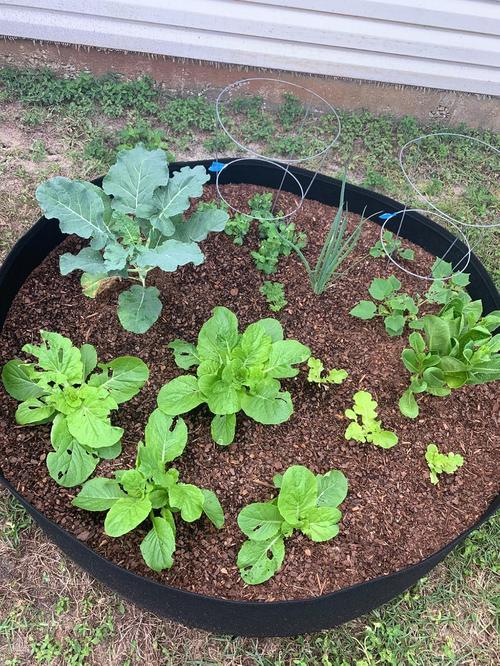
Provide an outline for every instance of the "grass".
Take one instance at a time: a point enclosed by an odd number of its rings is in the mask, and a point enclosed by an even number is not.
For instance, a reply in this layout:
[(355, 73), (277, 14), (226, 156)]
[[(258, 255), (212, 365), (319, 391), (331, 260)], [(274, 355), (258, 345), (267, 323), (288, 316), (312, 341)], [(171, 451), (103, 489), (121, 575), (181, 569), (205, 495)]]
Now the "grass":
[[(493, 518), (419, 583), (396, 600), (362, 618), (323, 633), (291, 639), (244, 639), (214, 636), (166, 622), (117, 598), (71, 563), (37, 529), (17, 502), (0, 490), (0, 666), (70, 665), (107, 666), (163, 665), (168, 666), (450, 666), (489, 665), (496, 663), (500, 646), (495, 622), (498, 614), (500, 518)], [(119, 146), (142, 139), (150, 148), (165, 147), (179, 159), (194, 159), (232, 153), (226, 137), (215, 131), (213, 107), (204, 97), (171, 98), (150, 78), (126, 81), (114, 76), (96, 78), (86, 73), (62, 80), (48, 70), (20, 70), (0, 68), (0, 233), (0, 260), (39, 214), (33, 194), (38, 183), (54, 174), (91, 179), (105, 171)], [(416, 202), (397, 165), (398, 146), (429, 129), (442, 129), (437, 125), (420, 123), (413, 118), (395, 119), (363, 112), (341, 113), (342, 139), (321, 170), (337, 175), (348, 158), (351, 179), (412, 205)], [(432, 144), (414, 163), (429, 195), (458, 214), (472, 213), (483, 221), (491, 213), (491, 192), (477, 188), (478, 176), (492, 174), (480, 151), (461, 146), (457, 161), (434, 156)], [(231, 127), (239, 127), (248, 140), (257, 140), (261, 149), (280, 152), (284, 159), (324, 140), (333, 125), (332, 117), (287, 142), (279, 132), (294, 127), (301, 112), (295, 99), (285, 99), (273, 117), (262, 117), (262, 102), (252, 98), (237, 101), (225, 120)], [(500, 246), (497, 233), (475, 234), (476, 251), (500, 285)], [(465, 132), (499, 145), (491, 132), (461, 128)], [(464, 181), (457, 199), (457, 173)]]

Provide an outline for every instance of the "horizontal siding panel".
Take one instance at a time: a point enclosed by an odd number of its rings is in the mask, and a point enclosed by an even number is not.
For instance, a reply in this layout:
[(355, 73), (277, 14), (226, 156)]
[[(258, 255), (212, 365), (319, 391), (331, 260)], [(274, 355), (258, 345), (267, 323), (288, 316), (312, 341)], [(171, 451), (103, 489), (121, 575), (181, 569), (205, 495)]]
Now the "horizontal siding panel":
[[(493, 94), (500, 94), (500, 72), (494, 66), (499, 60), (498, 41), (492, 37), (454, 31), (432, 30), (423, 31), (419, 27), (403, 25), (404, 33), (391, 51), (390, 44), (394, 26), (383, 21), (373, 21), (345, 16), (327, 16), (333, 23), (330, 30), (325, 27), (323, 14), (267, 6), (250, 2), (239, 2), (184, 0), (183, 9), (169, 7), (157, 0), (142, 4), (113, 0), (87, 0), (85, 4), (71, 0), (19, 0), (15, 3), (0, 0), (0, 30), (7, 35), (147, 52), (255, 66), (389, 82)], [(386, 34), (385, 40), (376, 32), (369, 33), (368, 24), (375, 30)], [(269, 20), (264, 20), (262, 9), (268, 11)], [(457, 52), (465, 59), (457, 64)], [(417, 35), (428, 42), (418, 44)], [(438, 32), (440, 44), (434, 38)]]
[(151, 23), (160, 26), (172, 26), (225, 33), (297, 42), (308, 44), (345, 48), (448, 61), (451, 56), (454, 62), (492, 66), (500, 62), (500, 39), (494, 36), (400, 24), (388, 25), (383, 21), (307, 11), (228, 0), (189, 0), (169, 6), (159, 0), (138, 4), (129, 0), (19, 0), (6, 0), (6, 5), (32, 7), (77, 13), (87, 16), (90, 22), (96, 17)]

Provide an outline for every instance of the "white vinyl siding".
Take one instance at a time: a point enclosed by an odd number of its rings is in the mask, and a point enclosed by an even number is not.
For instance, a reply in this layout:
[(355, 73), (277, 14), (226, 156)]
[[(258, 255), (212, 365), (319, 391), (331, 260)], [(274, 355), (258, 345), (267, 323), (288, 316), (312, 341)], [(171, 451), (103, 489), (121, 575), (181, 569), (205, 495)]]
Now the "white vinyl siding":
[(146, 52), (245, 65), (490, 94), (500, 94), (500, 3), (493, 0), (316, 0), (0, 0), (0, 33), (20, 37)]

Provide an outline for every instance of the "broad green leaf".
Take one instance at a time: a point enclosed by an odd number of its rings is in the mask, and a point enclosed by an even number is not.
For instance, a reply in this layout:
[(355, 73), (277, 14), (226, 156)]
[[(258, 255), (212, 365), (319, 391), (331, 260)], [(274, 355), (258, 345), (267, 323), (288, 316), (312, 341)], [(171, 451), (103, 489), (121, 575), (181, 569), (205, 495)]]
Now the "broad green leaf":
[(80, 348), (80, 354), (83, 366), (83, 371), (82, 378), (84, 382), (90, 373), (94, 370), (97, 364), (97, 354), (96, 350), (94, 346), (89, 344), (83, 344)]
[(301, 525), (307, 514), (312, 508), (316, 507), (318, 495), (318, 483), (316, 477), (310, 470), (303, 466), (299, 465), (293, 465), (287, 469), (283, 476), (280, 492), (278, 498), (278, 507), (279, 511), (286, 522), (295, 527)]
[(403, 332), (405, 321), (404, 315), (394, 314), (388, 316), (384, 318), (384, 324), (386, 331), (390, 337), (400, 336)]
[(126, 496), (113, 503), (106, 516), (104, 523), (104, 530), (107, 535), (113, 537), (118, 537), (129, 532), (134, 529), (144, 521), (148, 516), (152, 508), (151, 503), (147, 497), (143, 498), (138, 498)]
[(211, 384), (209, 390), (205, 390), (205, 385), (202, 385), (202, 378), (200, 378), (199, 385), (203, 390), (209, 408), (212, 413), (218, 415), (222, 415), (233, 414), (239, 411), (241, 407), (240, 392), (233, 385), (218, 379)]
[(112, 205), (114, 209), (124, 213), (132, 213), (139, 218), (148, 218), (155, 213), (155, 206), (153, 202), (153, 194), (158, 187), (167, 184), (169, 178), (168, 173), (166, 156), (163, 150), (147, 151), (141, 143), (132, 149), (122, 151), (118, 154), (116, 163), (110, 169), (103, 181), (103, 190), (109, 195), (113, 196)]
[(202, 165), (198, 165), (194, 167), (183, 167), (180, 171), (174, 172), (167, 185), (161, 187), (155, 192), (154, 197), (155, 213), (151, 220), (152, 226), (160, 230), (165, 235), (172, 235), (176, 229), (172, 226), (172, 230), (169, 234), (170, 228), (168, 224), (171, 218), (180, 214), (187, 210), (190, 206), (190, 198), (199, 197), (203, 194), (203, 185), (211, 178)]
[(350, 312), (351, 315), (364, 320), (369, 320), (376, 316), (377, 308), (375, 304), (371, 301), (365, 300), (361, 300)]
[(376, 418), (377, 414), (376, 407), (377, 409), (377, 402), (372, 397), (370, 393), (366, 391), (358, 391), (353, 395), (354, 405), (354, 412), (362, 417), (364, 422), (369, 422)]
[(99, 242), (103, 242), (110, 235), (105, 223), (110, 215), (109, 204), (99, 191), (97, 187), (88, 182), (73, 181), (67, 178), (58, 176), (43, 183), (36, 189), (36, 197), (47, 219), (57, 218), (62, 232), (68, 234), (75, 234), (86, 239), (93, 237)]
[(263, 327), (267, 335), (271, 337), (273, 343), (283, 339), (284, 335), (283, 330), (281, 323), (277, 320), (273, 318), (264, 318), (256, 322)]
[(86, 387), (87, 389), (94, 388), (94, 397), (88, 397), (77, 410), (68, 414), (67, 419), (68, 428), (71, 434), (79, 443), (92, 448), (108, 447), (117, 443), (121, 438), (123, 434), (123, 429), (111, 425), (107, 416), (109, 414), (111, 401), (103, 399), (99, 390), (92, 387)]
[(23, 346), (22, 350), (33, 355), (38, 359), (38, 364), (48, 373), (45, 380), (54, 382), (58, 384), (80, 384), (83, 372), (83, 366), (79, 349), (73, 345), (70, 339), (57, 333), (45, 331), (41, 331), (41, 335), (43, 342), (41, 345), (37, 345), (27, 344)]
[(89, 384), (99, 386), (106, 389), (118, 404), (128, 401), (137, 394), (147, 381), (149, 376), (149, 371), (147, 365), (139, 358), (132, 356), (120, 356), (108, 363), (101, 366), (103, 371), (102, 375), (94, 375), (90, 380)]
[[(111, 241), (105, 246), (103, 254), (104, 262), (104, 270), (108, 272), (117, 271), (121, 270), (126, 267), (129, 251), (129, 250), (116, 241)], [(84, 269), (85, 270), (98, 273), (101, 270), (88, 268)]]
[(61, 446), (55, 451), (48, 453), (46, 461), (48, 470), (51, 477), (58, 484), (64, 487), (73, 487), (82, 484), (94, 471), (99, 461), (99, 456), (94, 452), (88, 450), (77, 442), (74, 438), (70, 437), (70, 442)]
[(198, 384), (196, 377), (189, 375), (183, 375), (172, 380), (162, 387), (157, 398), (158, 407), (167, 415), (175, 416), (190, 411), (205, 401), (205, 399), (199, 391)]
[(302, 363), (308, 359), (311, 353), (308, 347), (295, 340), (283, 340), (272, 343), (268, 364), (266, 366), (266, 374), (275, 378), (285, 378), (297, 376), (299, 369), (291, 367), (295, 364)]
[(262, 583), (269, 579), (281, 568), (285, 554), (284, 539), (279, 535), (267, 541), (256, 541), (248, 540), (244, 542), (239, 551), (237, 559), (237, 565), (239, 568), (242, 579), (248, 584), (254, 585)]
[(101, 459), (110, 460), (114, 459), (120, 455), (122, 451), (121, 441), (119, 441), (113, 445), (106, 447), (100, 447), (96, 452)]
[(200, 489), (204, 497), (203, 512), (217, 529), (221, 529), (224, 525), (224, 513), (221, 505), (216, 495), (213, 491), (206, 489)]
[(15, 414), (16, 422), (21, 425), (30, 425), (46, 423), (50, 421), (55, 412), (54, 406), (47, 405), (36, 398), (31, 398), (19, 404)]
[(240, 512), (237, 519), (238, 525), (243, 533), (250, 539), (258, 541), (262, 541), (270, 539), (280, 533), (281, 526), (283, 522), (283, 518), (277, 506), (268, 502), (253, 503), (243, 508)]
[(219, 361), (222, 355), (226, 354), (234, 348), (238, 341), (238, 322), (236, 316), (228, 309), (224, 307), (215, 307), (212, 312), (212, 316), (204, 323), (199, 332), (197, 348), (199, 356), (203, 360), (212, 360)]
[(175, 541), (175, 535), (171, 526), (165, 518), (161, 517), (153, 517), (152, 522), (153, 526), (141, 543), (140, 547), (141, 553), (145, 562), (150, 569), (158, 572), (173, 566), (173, 555), (176, 546)]
[(241, 336), (238, 345), (236, 352), (238, 356), (243, 362), (244, 366), (249, 367), (263, 363), (267, 361), (271, 352), (272, 340), (270, 336), (266, 333), (265, 328), (258, 322), (249, 325)]
[[(345, 439), (350, 440), (354, 440), (362, 443), (366, 442), (366, 437), (364, 428), (360, 424), (353, 420), (348, 426), (346, 430), (344, 435)], [(350, 410), (346, 410), (346, 412)]]
[(400, 281), (393, 277), (387, 279), (379, 278), (374, 278), (371, 283), (368, 290), (373, 299), (379, 300), (383, 300), (395, 291), (397, 291), (401, 286)]
[(146, 484), (146, 479), (140, 471), (136, 469), (127, 469), (129, 470), (119, 471), (115, 473), (115, 477), (120, 484), (127, 495), (136, 498), (142, 498), (145, 492)]
[(391, 448), (398, 443), (398, 438), (396, 434), (390, 431), (379, 429), (381, 430), (376, 430), (368, 437), (368, 441), (372, 442), (376, 445), (382, 448), (387, 449)]
[(75, 506), (88, 511), (106, 511), (112, 507), (117, 501), (126, 497), (117, 482), (113, 479), (98, 477), (86, 482), (77, 496), (73, 499), (72, 504)]
[(313, 508), (307, 513), (306, 522), (300, 529), (304, 534), (316, 542), (321, 542), (329, 540), (334, 537), (339, 533), (339, 527), (337, 523), (341, 520), (342, 514), (337, 508), (325, 506)]
[(113, 280), (105, 273), (101, 273), (93, 274), (84, 272), (81, 276), (80, 283), (82, 288), (83, 294), (89, 298), (95, 298), (96, 296), (101, 290), (105, 284)]
[(60, 273), (64, 276), (75, 270), (81, 270), (93, 274), (104, 273), (108, 270), (104, 263), (103, 259), (100, 252), (89, 247), (85, 247), (76, 255), (69, 253), (62, 254), (59, 259)]
[(186, 370), (194, 366), (199, 365), (200, 361), (198, 354), (197, 349), (193, 344), (180, 339), (176, 339), (167, 345), (168, 348), (173, 350), (175, 361), (178, 367)]
[(243, 394), (241, 397), (241, 407), (247, 416), (260, 423), (267, 424), (278, 424), (287, 420), (293, 412), (293, 406), (289, 392), (280, 392), (280, 386), (277, 380), (267, 379), (257, 384), (254, 388), (252, 394)]
[(123, 327), (128, 331), (139, 334), (145, 333), (157, 321), (162, 309), (162, 305), (159, 299), (159, 290), (155, 287), (143, 287), (140, 285), (134, 285), (119, 295), (118, 304), (118, 317)]
[(194, 212), (187, 221), (183, 221), (175, 225), (175, 238), (183, 242), (193, 241), (200, 242), (206, 239), (209, 232), (219, 232), (224, 230), (227, 221), (229, 217), (227, 212), (221, 209), (215, 208)]
[(402, 414), (407, 417), (413, 419), (417, 417), (419, 413), (419, 408), (414, 396), (413, 392), (408, 388), (402, 395), (399, 401), (399, 408)]
[(417, 373), (419, 369), (419, 363), (415, 351), (407, 348), (408, 349), (404, 349), (401, 355), (402, 360), (405, 367), (410, 373)]
[(424, 340), (421, 334), (417, 332), (412, 332), (408, 338), (409, 343), (412, 349), (416, 352), (420, 354), (424, 353), (426, 345)]
[(204, 260), (204, 256), (197, 244), (192, 242), (184, 242), (174, 239), (170, 239), (153, 249), (147, 249), (141, 252), (138, 256), (136, 262), (139, 267), (157, 267), (167, 272), (174, 272), (178, 267), (191, 263), (198, 265), (202, 264)]
[(211, 422), (211, 436), (215, 443), (222, 446), (226, 446), (232, 443), (235, 435), (236, 419), (236, 414), (226, 414), (224, 415), (214, 415)]
[(424, 331), (425, 331), (427, 346), (430, 352), (439, 354), (441, 356), (448, 354), (451, 343), (449, 326), (447, 322), (440, 317), (433, 315), (426, 315), (423, 319)]
[(458, 388), (462, 386), (466, 383), (468, 375), (467, 370), (467, 366), (460, 360), (451, 356), (442, 356), (439, 363), (439, 367), (444, 374), (444, 380), (450, 388)]
[(23, 401), (42, 396), (46, 391), (38, 385), (34, 378), (34, 369), (32, 365), (24, 363), (17, 359), (6, 362), (2, 370), (2, 381), (7, 392), (16, 400)]
[(159, 409), (155, 409), (149, 417), (145, 430), (145, 443), (147, 448), (151, 449), (159, 462), (163, 465), (167, 462), (171, 462), (182, 454), (186, 446), (188, 438), (187, 426), (182, 418), (177, 419), (175, 426), (171, 429), (173, 421), (171, 417), (167, 415)]
[(168, 489), (170, 504), (172, 508), (180, 510), (182, 519), (187, 522), (192, 522), (200, 518), (203, 511), (205, 501), (205, 497), (201, 489), (191, 484), (178, 483)]
[(348, 481), (344, 474), (338, 470), (332, 470), (323, 475), (317, 475), (318, 492), (317, 501), (317, 506), (337, 507), (343, 502), (347, 495), (348, 491)]

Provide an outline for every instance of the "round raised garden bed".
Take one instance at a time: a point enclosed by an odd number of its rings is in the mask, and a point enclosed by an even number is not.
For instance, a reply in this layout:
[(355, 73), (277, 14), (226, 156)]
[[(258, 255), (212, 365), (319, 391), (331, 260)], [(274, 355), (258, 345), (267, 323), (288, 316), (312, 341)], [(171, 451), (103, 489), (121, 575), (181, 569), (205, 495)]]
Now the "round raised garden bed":
[[(386, 452), (355, 443), (333, 442), (324, 424), (338, 420), (343, 429), (342, 412), (354, 390), (363, 386), (386, 398), (395, 390), (390, 375), (394, 370), (384, 357), (391, 344), (398, 360), (402, 345), (387, 341), (381, 325), (379, 350), (374, 338), (365, 337), (367, 350), (362, 350), (367, 323), (344, 317), (344, 326), (333, 342), (321, 332), (307, 301), (306, 287), (280, 316), (285, 330), (310, 326), (310, 330), (293, 336), (309, 344), (317, 354), (338, 367), (350, 356), (374, 353), (381, 359), (367, 382), (361, 369), (349, 386), (312, 394), (297, 386), (292, 390), (296, 414), (287, 426), (267, 427), (265, 443), (255, 448), (257, 461), (251, 462), (254, 439), (262, 436), (262, 426), (237, 425), (241, 430), (231, 448), (219, 450), (209, 439), (204, 421), (210, 422), (205, 413), (187, 419), (193, 443), (193, 458), (182, 470), (195, 481), (202, 465), (213, 466), (212, 484), (218, 474), (223, 476), (218, 492), (225, 509), (234, 493), (237, 499), (236, 513), (246, 502), (267, 500), (272, 472), (281, 472), (286, 464), (304, 464), (343, 468), (344, 457), (352, 492), (343, 509), (346, 522), (339, 537), (328, 544), (313, 544), (299, 537), (275, 581), (251, 588), (235, 583), (234, 562), (238, 538), (221, 530), (216, 538), (190, 527), (179, 534), (179, 561), (162, 578), (138, 564), (136, 539), (132, 544), (134, 556), (113, 550), (110, 540), (95, 541), (91, 526), (103, 527), (100, 515), (83, 517), (80, 528), (77, 524), (81, 512), (70, 507), (75, 523), (59, 506), (69, 504), (76, 491), (51, 487), (49, 478), (29, 484), (29, 475), (42, 473), (48, 438), (37, 429), (12, 430), (13, 401), (6, 401), (0, 417), (1, 483), (11, 491), (51, 539), (77, 564), (121, 595), (166, 618), (219, 633), (246, 636), (293, 635), (326, 629), (359, 616), (402, 593), (445, 557), (466, 536), (497, 509), (494, 463), (498, 448), (491, 452), (489, 476), (481, 477), (482, 456), (474, 469), (471, 461), (466, 482), (447, 478), (438, 489), (429, 485), (426, 469), (417, 465), (411, 455), (412, 435), (403, 431), (395, 460), (398, 488), (408, 486), (410, 494), (385, 498)], [(13, 248), (0, 270), (0, 326), (6, 325), (0, 344), (0, 364), (17, 354), (27, 337), (24, 328), (33, 322), (27, 339), (34, 338), (39, 328), (48, 327), (70, 336), (74, 333), (70, 314), (80, 321), (78, 335), (95, 344), (100, 352), (115, 355), (117, 343), (111, 309), (97, 299), (88, 308), (104, 307), (104, 320), (95, 331), (83, 297), (68, 296), (79, 279), (63, 278), (53, 287), (59, 243), (75, 250), (74, 239), (65, 239), (56, 222), (42, 218)], [(196, 295), (211, 301), (201, 305), (202, 313), (195, 319), (172, 301), (169, 335), (193, 339), (212, 306), (229, 304), (246, 323), (270, 314), (250, 300), (245, 248), (236, 248), (228, 237), (204, 247), (208, 264), (181, 270), (173, 286), (173, 299), (181, 300), (182, 287), (196, 291), (198, 283), (206, 281), (208, 291)], [(454, 445), (499, 403), (492, 388), (471, 387), (453, 407), (452, 423), (446, 423), (446, 399), (434, 403), (416, 436), (420, 452), (433, 437), (451, 429), (450, 446)], [(442, 256), (454, 238), (448, 232), (416, 212), (407, 214), (399, 235), (433, 255)], [(327, 208), (338, 205), (341, 182), (318, 174), (309, 190), (304, 209), (309, 218), (309, 237), (316, 223), (322, 236)], [(270, 164), (244, 162), (231, 168), (231, 188), (240, 184), (246, 199), (258, 186), (267, 190), (279, 187), (283, 172)], [(351, 214), (401, 211), (402, 204), (356, 186), (346, 186), (346, 199)], [(484, 313), (500, 308), (500, 297), (480, 261), (472, 254), (467, 271), (471, 273), (470, 295), (483, 301)], [(143, 359), (162, 376), (152, 378), (151, 396), (156, 394), (161, 383), (175, 375), (171, 365), (165, 370), (168, 338), (155, 338), (156, 353)], [(124, 456), (130, 455), (142, 433), (142, 424), (134, 429), (134, 417), (143, 422), (150, 405), (142, 406), (140, 394), (131, 404), (126, 425), (133, 432), (125, 439)], [(121, 340), (129, 352), (142, 357), (142, 338), (122, 331)], [(470, 408), (477, 411), (482, 400), (484, 413), (476, 418), (463, 412), (473, 391), (479, 396)], [(462, 259), (465, 247), (458, 241), (447, 255), (448, 262)], [(391, 426), (399, 426), (396, 394), (392, 409), (383, 414)], [(287, 283), (305, 278), (293, 257)], [(414, 491), (416, 519), (411, 518), (411, 511), (398, 515), (397, 504), (410, 504)], [(307, 188), (313, 174), (299, 168), (291, 171)], [(365, 292), (371, 277), (362, 268), (355, 278)], [(316, 570), (317, 585), (302, 576), (301, 568)], [(413, 519), (414, 539), (397, 523)], [(417, 514), (428, 511), (430, 527), (426, 530)], [(309, 414), (310, 440), (305, 440), (304, 414)], [(217, 260), (221, 262), (228, 255), (223, 277), (217, 274)], [(43, 301), (43, 283), (53, 290), (47, 303)], [(286, 447), (274, 454), (273, 441), (282, 439)], [(220, 566), (207, 565), (204, 555), (220, 560)], [(372, 270), (389, 274), (385, 260)], [(370, 457), (374, 461), (368, 471), (357, 473)], [(379, 513), (367, 498), (371, 486)], [(243, 473), (252, 478), (241, 476), (238, 465), (248, 465)], [(236, 535), (235, 512), (229, 520)], [(189, 563), (189, 547), (198, 563)], [(349, 545), (349, 533), (355, 537), (354, 547)], [(377, 237), (374, 226), (368, 243)], [(171, 172), (185, 164), (171, 164)], [(227, 459), (219, 470), (217, 459)], [(467, 507), (458, 511), (461, 500)], [(212, 189), (205, 198), (215, 197)], [(212, 545), (218, 539), (218, 552)]]

